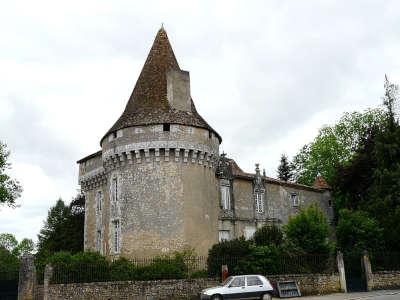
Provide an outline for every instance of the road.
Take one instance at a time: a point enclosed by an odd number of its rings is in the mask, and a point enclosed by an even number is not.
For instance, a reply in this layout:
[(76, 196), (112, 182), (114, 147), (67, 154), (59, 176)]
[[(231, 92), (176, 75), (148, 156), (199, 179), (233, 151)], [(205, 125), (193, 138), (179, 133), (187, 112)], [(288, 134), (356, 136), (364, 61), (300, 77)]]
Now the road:
[[(305, 300), (303, 299), (310, 300), (367, 300), (371, 299), (384, 300), (400, 300), (400, 290), (382, 290), (380, 291), (367, 292), (357, 293), (346, 293), (348, 294), (342, 293), (335, 294), (320, 296), (316, 296), (302, 297), (298, 299)], [(294, 300), (296, 298), (290, 298)]]

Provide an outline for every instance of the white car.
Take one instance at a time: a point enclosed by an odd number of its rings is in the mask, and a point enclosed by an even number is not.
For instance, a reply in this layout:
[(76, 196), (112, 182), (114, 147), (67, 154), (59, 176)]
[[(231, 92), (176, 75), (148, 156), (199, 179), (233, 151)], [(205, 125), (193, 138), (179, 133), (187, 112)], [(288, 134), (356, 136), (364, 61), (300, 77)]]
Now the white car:
[(200, 297), (201, 300), (212, 300), (235, 299), (254, 299), (269, 300), (272, 298), (271, 295), (273, 291), (273, 288), (268, 279), (263, 276), (259, 275), (240, 275), (238, 276), (231, 276), (226, 279), (220, 286), (209, 288), (202, 290)]

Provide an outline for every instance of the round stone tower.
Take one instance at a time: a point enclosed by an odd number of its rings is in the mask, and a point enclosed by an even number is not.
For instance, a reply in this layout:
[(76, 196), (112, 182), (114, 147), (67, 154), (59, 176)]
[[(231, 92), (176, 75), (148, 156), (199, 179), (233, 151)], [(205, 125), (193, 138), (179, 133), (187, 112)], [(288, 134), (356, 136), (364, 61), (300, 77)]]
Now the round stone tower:
[[(197, 112), (190, 94), (190, 83), (189, 72), (180, 69), (165, 31), (162, 27), (158, 32), (146, 61), (125, 109), (121, 116), (101, 140), (102, 151), (98, 153), (101, 171), (96, 184), (91, 188), (86, 187), (87, 214), (85, 224), (85, 249), (95, 248), (100, 241), (103, 254), (130, 257), (151, 256), (191, 247), (200, 255), (205, 255), (212, 244), (218, 241), (218, 187), (215, 171), (221, 138)], [(98, 210), (99, 200), (104, 202), (101, 206), (101, 218), (95, 217), (96, 213), (89, 210)], [(81, 178), (86, 179), (86, 168), (81, 170)], [(91, 231), (99, 231), (97, 239)], [(103, 194), (99, 197), (96, 188)], [(88, 162), (81, 160), (80, 164)]]

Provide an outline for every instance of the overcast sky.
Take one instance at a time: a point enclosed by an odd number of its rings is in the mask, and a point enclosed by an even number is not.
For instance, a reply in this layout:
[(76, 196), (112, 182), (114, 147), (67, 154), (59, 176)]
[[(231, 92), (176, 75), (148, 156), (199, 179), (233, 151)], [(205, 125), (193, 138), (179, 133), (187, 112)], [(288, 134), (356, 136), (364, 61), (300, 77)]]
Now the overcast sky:
[(259, 162), (269, 176), (275, 176), (280, 154), (294, 155), (302, 145), (312, 140), (321, 126), (334, 122), (346, 111), (362, 110), (380, 105), (385, 72), (393, 82), (400, 83), (400, 2), (359, 0), (345, 1), (138, 1), (53, 1), (7, 1), (2, 3), (0, 13), (0, 140), (7, 143), (12, 153), (12, 174), (23, 184), (24, 192), (18, 203), (22, 206), (16, 209), (0, 208), (0, 232), (14, 233), (18, 239), (25, 237), (36, 239), (50, 206), (60, 197), (69, 202), (79, 187), (77, 183), (77, 160), (100, 149), (99, 141), (123, 111), (157, 31), (163, 22), (181, 68), (190, 71), (192, 95), (199, 112), (223, 138), (221, 148), (245, 170), (254, 171), (254, 163)]

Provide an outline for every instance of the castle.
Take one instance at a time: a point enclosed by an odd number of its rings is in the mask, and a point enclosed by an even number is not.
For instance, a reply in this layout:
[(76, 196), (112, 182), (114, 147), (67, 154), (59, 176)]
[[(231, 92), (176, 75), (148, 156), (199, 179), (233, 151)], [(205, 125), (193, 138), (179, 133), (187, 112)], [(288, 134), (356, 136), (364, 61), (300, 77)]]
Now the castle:
[(286, 223), (289, 216), (297, 213), (299, 208), (317, 202), (331, 220), (333, 214), (329, 187), (321, 177), (317, 178), (314, 186), (306, 186), (270, 178), (261, 173), (257, 164), (254, 174), (243, 172), (235, 161), (218, 152), (222, 137), (198, 114), (190, 93), (190, 81), (189, 72), (181, 71), (165, 31), (162, 27), (158, 32), (129, 100), (121, 116), (100, 141), (101, 150), (78, 161), (79, 167), (79, 182), (86, 198), (85, 209), (84, 249), (97, 251), (109, 257), (145, 257), (167, 253), (190, 246), (200, 255), (206, 255), (210, 247), (219, 241), (241, 236), (251, 238), (257, 228), (269, 222)]

